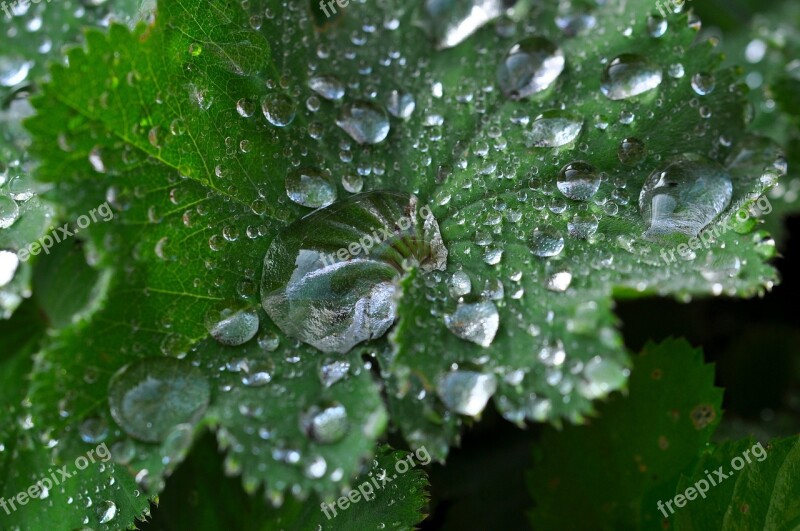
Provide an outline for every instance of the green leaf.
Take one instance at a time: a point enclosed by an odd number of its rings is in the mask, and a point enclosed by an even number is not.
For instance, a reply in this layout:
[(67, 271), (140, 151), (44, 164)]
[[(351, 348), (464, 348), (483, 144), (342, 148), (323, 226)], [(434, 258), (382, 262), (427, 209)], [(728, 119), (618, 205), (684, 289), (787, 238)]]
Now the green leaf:
[[(612, 310), (612, 296), (729, 294), (746, 296), (762, 293), (776, 280), (754, 222), (726, 231), (692, 260), (665, 262), (661, 254), (688, 239), (649, 241), (636, 200), (645, 178), (671, 156), (691, 151), (723, 162), (744, 134), (743, 94), (733, 70), (715, 70), (720, 61), (709, 42), (698, 43), (686, 15), (672, 16), (667, 34), (652, 38), (647, 19), (653, 4), (637, 0), (623, 13), (610, 4), (596, 8), (597, 28), (570, 39), (554, 24), (555, 8), (522, 6), (515, 18), (481, 30), (454, 49), (434, 52), (417, 26), (441, 23), (403, 2), (355, 4), (360, 16), (339, 16), (327, 26), (300, 4), (210, 2), (194, 4), (163, 0), (154, 25), (87, 32), (85, 49), (73, 49), (34, 102), (38, 114), (26, 123), (35, 138), (31, 154), (41, 162), (36, 172), (73, 221), (108, 200), (116, 210), (113, 222), (93, 224), (81, 233), (97, 251), (96, 263), (109, 278), (102, 308), (74, 326), (58, 332), (37, 359), (31, 397), (34, 421), (58, 432), (60, 455), (80, 454), (79, 427), (88, 420), (109, 426), (108, 443), (134, 449), (127, 471), (151, 497), (161, 488), (163, 478), (184, 457), (192, 435), (207, 424), (216, 428), (231, 473), (241, 472), (248, 492), (265, 483), (271, 498), (279, 501), (284, 491), (329, 493), (353, 477), (386, 428), (386, 413), (371, 368), (386, 379), (389, 406), (408, 441), (443, 459), (465, 416), (477, 416), (492, 394), (499, 410), (511, 421), (581, 422), (593, 410), (592, 401), (624, 385), (628, 362)], [(356, 189), (412, 193), (432, 208), (450, 255), (446, 273), (413, 271), (400, 280), (399, 319), (389, 336), (332, 359), (280, 333), (258, 307), (257, 287), (268, 246), (289, 223), (311, 212), (287, 198), (286, 181), (309, 167), (334, 180), (339, 198)], [(156, 367), (164, 355), (183, 359), (178, 365), (207, 384), (210, 403), (203, 416), (156, 444), (128, 439), (136, 431), (117, 415), (111, 419), (107, 398), (113, 375), (133, 362)], [(532, 29), (562, 47), (568, 66), (553, 88), (522, 102), (505, 98), (496, 81), (496, 68), (507, 50)], [(410, 93), (417, 107), (407, 120), (391, 118), (388, 139), (376, 145), (361, 145), (336, 125), (358, 99), (383, 103), (396, 90)], [(666, 72), (658, 88), (627, 100), (609, 100), (600, 90), (602, 72), (609, 59), (635, 51)], [(545, 110), (562, 108), (581, 117), (582, 131), (574, 141), (556, 149), (529, 147), (529, 123)], [(555, 183), (564, 165), (585, 158), (603, 179), (593, 201), (565, 200)], [(730, 168), (734, 189), (731, 206), (711, 226), (719, 229), (767, 188), (744, 168)], [(223, 314), (259, 321), (259, 336), (242, 346), (224, 346), (210, 339)], [(344, 407), (348, 421), (338, 442), (314, 440), (306, 420), (316, 412)], [(343, 102), (324, 101), (308, 88), (310, 75), (335, 75), (348, 92)], [(485, 337), (470, 343), (447, 330), (476, 308), (485, 312)], [(619, 165), (620, 141), (633, 136), (646, 144), (649, 153), (637, 167)], [(532, 254), (530, 238), (551, 231), (564, 236), (564, 249), (547, 257)], [(596, 215), (597, 231), (582, 238), (567, 235), (574, 216)], [(328, 387), (317, 374), (330, 361), (347, 362), (346, 378)], [(448, 292), (447, 281), (459, 269), (471, 280), (472, 290), (462, 301)], [(691, 87), (693, 76), (712, 72), (715, 90), (702, 97)], [(308, 468), (319, 456), (327, 461), (325, 479), (309, 477)], [(679, 61), (684, 77), (665, 75)], [(66, 396), (68, 417), (59, 414), (58, 403)]]
[[(185, 529), (210, 530), (229, 528), (245, 530), (321, 529), (350, 530), (375, 529), (411, 529), (423, 519), (423, 510), (427, 501), (427, 482), (425, 473), (419, 466), (427, 460), (425, 451), (418, 452), (423, 461), (418, 460), (417, 453), (398, 451), (382, 445), (375, 458), (351, 484), (355, 501), (343, 510), (336, 505), (337, 499), (328, 500), (326, 507), (329, 519), (321, 508), (322, 503), (316, 495), (301, 501), (291, 498), (278, 508), (270, 506), (259, 497), (248, 496), (242, 490), (238, 480), (223, 475), (220, 456), (213, 447), (213, 441), (203, 437), (197, 444), (186, 461), (171, 478), (150, 521), (139, 528), (145, 531), (153, 530), (168, 531)], [(397, 464), (402, 461), (416, 465), (392, 480)], [(385, 470), (392, 481), (377, 489), (371, 479), (381, 477)], [(368, 501), (360, 494), (359, 487), (370, 497)], [(341, 493), (347, 497), (351, 488)]]
[[(708, 441), (721, 416), (722, 389), (713, 387), (713, 366), (704, 364), (701, 351), (691, 348), (684, 340), (669, 340), (659, 345), (650, 344), (635, 358), (627, 396), (615, 395), (598, 408), (598, 417), (585, 426), (567, 426), (561, 432), (547, 428), (534, 454), (535, 463), (529, 481), (535, 507), (530, 515), (534, 528), (651, 529), (660, 527), (661, 516), (656, 509), (656, 501), (672, 498), (681, 473), (690, 473), (700, 451)], [(574, 500), (581, 500), (581, 511), (574, 511)]]
[[(722, 531), (755, 529), (788, 530), (800, 528), (800, 438), (795, 436), (774, 440), (765, 446), (750, 439), (725, 442), (706, 451), (692, 472), (681, 478), (675, 494), (695, 499), (677, 500), (685, 507), (680, 507), (673, 503), (674, 513), (667, 509), (663, 509), (674, 522), (676, 530), (718, 529)], [(704, 491), (706, 496), (700, 496), (700, 491)], [(695, 492), (688, 492), (691, 487)]]

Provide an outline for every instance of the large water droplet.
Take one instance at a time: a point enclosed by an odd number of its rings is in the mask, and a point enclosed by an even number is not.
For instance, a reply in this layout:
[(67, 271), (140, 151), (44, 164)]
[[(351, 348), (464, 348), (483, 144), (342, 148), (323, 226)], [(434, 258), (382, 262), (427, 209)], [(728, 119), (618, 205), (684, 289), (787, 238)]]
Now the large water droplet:
[(199, 419), (207, 408), (210, 397), (210, 388), (201, 371), (190, 363), (172, 358), (160, 357), (144, 359), (124, 367), (113, 376), (109, 384), (109, 404), (111, 413), (114, 419), (127, 434), (139, 440), (150, 442), (158, 442), (164, 439), (175, 426), (182, 423), (193, 423)]
[(435, 43), (438, 49), (453, 47), (465, 40), (481, 27), (504, 13), (513, 2), (501, 0), (425, 0), (424, 5), (425, 18), (421, 23)]
[(455, 312), (444, 316), (445, 324), (449, 330), (459, 338), (472, 342), (484, 347), (491, 345), (499, 326), (499, 315), (495, 304), (489, 300), (477, 303), (459, 304)]
[(484, 374), (472, 371), (458, 370), (443, 375), (439, 380), (437, 386), (438, 394), (448, 409), (463, 415), (476, 416), (482, 412), (495, 391), (497, 383), (494, 374)]
[(330, 176), (315, 168), (301, 168), (291, 173), (287, 178), (285, 183), (287, 195), (291, 200), (300, 205), (312, 208), (318, 208), (330, 205), (337, 199), (337, 189)]
[(645, 237), (656, 237), (669, 234), (678, 233), (695, 236), (729, 205), (732, 195), (732, 184), (728, 172), (719, 164), (702, 156), (686, 154), (676, 157), (651, 173), (644, 183), (639, 199), (640, 209), (647, 228)]
[(326, 352), (348, 352), (355, 344), (382, 336), (396, 319), (396, 298), (399, 281), (409, 267), (418, 264), (423, 273), (434, 270), (444, 270), (447, 256), (436, 221), (427, 208), (417, 209), (417, 198), (411, 195), (391, 192), (370, 192), (352, 196), (315, 211), (284, 229), (272, 242), (266, 254), (261, 289), (262, 306), (283, 332)]
[(224, 345), (233, 346), (240, 345), (250, 340), (257, 333), (259, 325), (259, 318), (257, 312), (253, 310), (234, 310), (226, 308), (220, 311), (216, 310), (212, 310), (206, 317), (206, 328), (215, 340)]
[(622, 54), (611, 61), (604, 69), (601, 80), (601, 90), (604, 95), (613, 100), (620, 100), (638, 95), (658, 87), (662, 80), (662, 69), (657, 65), (645, 57), (634, 54)]
[(364, 101), (360, 101), (344, 106), (336, 122), (338, 126), (350, 135), (358, 144), (376, 144), (381, 142), (388, 136), (390, 125), (386, 112), (380, 107), (372, 103)]
[(497, 70), (497, 79), (502, 91), (510, 99), (521, 99), (549, 88), (564, 70), (565, 60), (562, 50), (549, 40), (539, 37), (530, 37), (511, 47)]
[(575, 140), (579, 135), (583, 126), (583, 118), (576, 114), (565, 111), (555, 109), (544, 112), (535, 119), (531, 126), (531, 131), (525, 134), (528, 147), (559, 147), (567, 144)]
[(601, 181), (593, 166), (586, 162), (582, 161), (576, 161), (568, 164), (561, 169), (558, 175), (557, 182), (558, 189), (567, 197), (571, 199), (585, 201), (591, 198), (599, 189)]

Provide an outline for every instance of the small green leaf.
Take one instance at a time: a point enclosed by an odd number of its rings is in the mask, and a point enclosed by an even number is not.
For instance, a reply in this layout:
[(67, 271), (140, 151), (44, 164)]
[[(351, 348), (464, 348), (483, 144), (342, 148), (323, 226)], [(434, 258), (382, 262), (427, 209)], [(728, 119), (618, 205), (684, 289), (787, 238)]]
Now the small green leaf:
[[(774, 440), (765, 446), (750, 439), (729, 441), (706, 451), (692, 472), (682, 477), (674, 495), (689, 496), (696, 499), (679, 500), (684, 507), (679, 507), (673, 502), (674, 514), (665, 508), (677, 531), (716, 529), (724, 531), (760, 529), (769, 530), (795, 530), (800, 528), (800, 437), (795, 436)], [(705, 496), (699, 496), (700, 491), (704, 491)], [(690, 488), (697, 492), (688, 493)]]
[[(529, 481), (535, 507), (530, 515), (534, 528), (555, 529), (654, 529), (660, 526), (661, 516), (656, 509), (656, 502), (672, 497), (681, 474), (691, 471), (699, 451), (708, 441), (721, 416), (722, 390), (713, 386), (713, 366), (704, 364), (701, 351), (691, 348), (684, 340), (669, 340), (659, 345), (649, 344), (640, 356), (635, 357), (627, 396), (614, 395), (598, 408), (597, 418), (591, 419), (587, 426), (567, 426), (561, 432), (548, 428), (534, 454), (535, 462)], [(575, 500), (581, 500), (580, 511), (574, 511)]]

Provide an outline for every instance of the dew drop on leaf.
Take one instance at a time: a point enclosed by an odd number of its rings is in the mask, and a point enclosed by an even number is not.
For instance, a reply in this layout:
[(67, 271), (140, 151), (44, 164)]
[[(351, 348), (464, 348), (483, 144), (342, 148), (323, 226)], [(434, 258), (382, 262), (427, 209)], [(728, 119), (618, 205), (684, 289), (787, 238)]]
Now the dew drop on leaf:
[(269, 123), (277, 127), (286, 127), (294, 120), (296, 113), (296, 107), (294, 101), (287, 96), (280, 94), (270, 94), (263, 97), (261, 102), (262, 112)]
[(441, 376), (437, 383), (437, 393), (449, 410), (463, 415), (476, 416), (482, 412), (490, 399), (495, 392), (497, 384), (495, 376), (491, 374), (485, 374), (474, 371), (456, 370)]
[(376, 144), (381, 142), (388, 136), (390, 125), (386, 112), (380, 107), (370, 102), (359, 101), (344, 105), (336, 122), (339, 127), (349, 134), (351, 138), (360, 144)]
[(335, 404), (324, 407), (313, 406), (302, 415), (301, 421), (301, 425), (306, 434), (313, 440), (321, 444), (332, 444), (342, 439), (347, 433), (349, 429), (349, 421), (347, 412), (344, 406), (340, 404)]
[(7, 195), (0, 195), (0, 229), (4, 229), (10, 227), (17, 219), (19, 215), (19, 208), (16, 202), (12, 198)]
[(387, 108), (390, 113), (397, 118), (408, 119), (412, 115), (416, 105), (414, 97), (411, 93), (399, 90), (391, 90), (387, 99)]
[(511, 47), (497, 69), (497, 81), (506, 97), (513, 99), (521, 99), (545, 90), (551, 86), (564, 70), (565, 60), (563, 53), (555, 44), (548, 40), (540, 37), (530, 37)]
[(342, 99), (345, 94), (345, 86), (339, 79), (328, 75), (313, 76), (309, 81), (308, 84), (311, 89), (322, 97), (328, 100), (334, 101)]
[(600, 186), (601, 181), (593, 166), (586, 162), (582, 161), (576, 161), (568, 164), (561, 169), (558, 175), (557, 182), (557, 186), (563, 195), (574, 200), (587, 201), (596, 193)]
[(635, 54), (623, 54), (613, 59), (604, 69), (601, 80), (601, 92), (610, 99), (617, 100), (629, 98), (649, 91), (659, 86), (662, 80), (662, 71), (660, 67), (645, 57)]
[(460, 338), (487, 348), (493, 341), (499, 326), (499, 315), (495, 304), (489, 300), (476, 303), (459, 304), (455, 312), (444, 316), (445, 325), (453, 334)]
[(109, 386), (109, 404), (111, 415), (120, 427), (131, 437), (148, 442), (161, 442), (175, 426), (182, 423), (192, 423), (198, 420), (207, 408), (210, 397), (210, 386), (200, 370), (186, 361), (163, 357), (146, 358), (122, 368), (112, 377)]
[(530, 244), (530, 248), (534, 255), (541, 257), (551, 257), (560, 254), (564, 247), (564, 238), (557, 230), (550, 227), (546, 227), (541, 229), (535, 229), (531, 235)]
[(698, 155), (686, 154), (675, 157), (651, 173), (643, 185), (639, 199), (639, 205), (646, 227), (645, 237), (656, 238), (663, 235), (678, 233), (695, 236), (729, 205), (732, 195), (732, 184), (730, 176), (726, 169), (714, 161)]
[(234, 346), (240, 345), (248, 341), (254, 337), (258, 330), (259, 324), (259, 318), (257, 312), (250, 310), (234, 310), (227, 308), (220, 310), (211, 310), (206, 317), (206, 327), (213, 338), (223, 345)]
[(440, 49), (454, 47), (465, 40), (484, 25), (503, 14), (511, 2), (504, 0), (424, 0), (424, 19), (420, 22), (435, 43), (436, 47)]
[(643, 142), (636, 138), (632, 137), (628, 137), (621, 141), (617, 152), (618, 158), (622, 164), (629, 166), (635, 166), (644, 161), (647, 156), (647, 147)]
[(526, 145), (530, 147), (559, 147), (567, 144), (573, 141), (578, 137), (582, 130), (583, 124), (583, 118), (573, 113), (556, 109), (547, 111), (538, 116), (531, 125), (531, 130), (525, 133), (526, 141)]
[(272, 242), (265, 256), (260, 298), (264, 309), (282, 331), (325, 352), (347, 352), (357, 343), (382, 336), (394, 322), (396, 315), (396, 297), (399, 281), (406, 273), (406, 266), (417, 264), (423, 273), (445, 268), (447, 256), (436, 221), (424, 206), (418, 210), (416, 197), (408, 194), (388, 192), (370, 192), (351, 196), (315, 211), (284, 229)]
[(287, 196), (294, 202), (305, 207), (316, 208), (324, 207), (333, 203), (337, 197), (337, 189), (330, 176), (315, 168), (301, 168), (294, 171), (287, 176), (285, 183)]

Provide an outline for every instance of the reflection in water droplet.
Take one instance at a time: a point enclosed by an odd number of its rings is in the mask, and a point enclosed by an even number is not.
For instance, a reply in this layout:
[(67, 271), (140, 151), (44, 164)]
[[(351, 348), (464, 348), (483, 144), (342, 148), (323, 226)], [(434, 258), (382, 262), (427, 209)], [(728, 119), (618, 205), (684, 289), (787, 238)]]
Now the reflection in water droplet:
[(382, 142), (388, 135), (390, 128), (390, 124), (386, 113), (383, 109), (372, 103), (363, 101), (350, 104), (345, 104), (336, 122), (338, 126), (350, 135), (358, 144), (376, 144)]
[(109, 384), (109, 403), (111, 414), (119, 426), (130, 436), (146, 442), (161, 442), (177, 424), (196, 422), (206, 410), (210, 397), (210, 388), (201, 371), (190, 363), (172, 358), (159, 357), (144, 359), (124, 367), (113, 376)]
[(489, 400), (496, 391), (497, 382), (494, 374), (484, 374), (472, 371), (457, 370), (443, 375), (437, 383), (437, 393), (449, 410), (460, 414), (472, 416), (477, 416), (484, 410)]
[(537, 117), (531, 126), (531, 131), (526, 134), (526, 144), (530, 147), (559, 147), (567, 144), (575, 140), (581, 132), (583, 125), (583, 118), (576, 114), (560, 110), (548, 110)]
[(622, 54), (611, 61), (604, 69), (601, 80), (601, 90), (604, 95), (613, 100), (626, 99), (649, 91), (659, 86), (662, 80), (662, 71), (660, 67), (645, 57), (634, 54)]
[(564, 70), (565, 60), (562, 50), (553, 43), (541, 37), (530, 37), (513, 46), (508, 52), (497, 70), (497, 81), (506, 97), (513, 99), (521, 99), (549, 88)]
[(499, 326), (499, 315), (495, 304), (489, 300), (477, 303), (465, 304), (459, 304), (455, 312), (444, 316), (445, 324), (449, 330), (459, 338), (472, 342), (484, 347), (490, 346), (495, 336)]
[(395, 321), (398, 282), (406, 273), (406, 266), (418, 264), (423, 273), (445, 268), (447, 256), (439, 231), (438, 224), (426, 207), (417, 210), (417, 198), (407, 194), (387, 192), (369, 192), (352, 196), (315, 211), (284, 229), (272, 242), (265, 257), (261, 291), (262, 305), (272, 319), (283, 332), (326, 352), (348, 352), (355, 344), (382, 336)]
[(674, 233), (680, 233), (695, 236), (729, 205), (732, 195), (732, 184), (728, 172), (718, 163), (699, 155), (681, 155), (673, 159), (654, 171), (646, 180), (640, 193), (639, 202), (641, 212), (646, 225), (646, 237), (651, 238)]
[(291, 200), (300, 205), (312, 208), (318, 208), (330, 205), (337, 199), (337, 189), (330, 176), (325, 174), (319, 170), (314, 168), (301, 168), (290, 173), (285, 182), (286, 190), (288, 196)]
[(557, 180), (557, 187), (565, 196), (571, 199), (585, 201), (591, 198), (599, 189), (601, 181), (593, 166), (586, 162), (582, 161), (576, 161), (568, 164), (560, 170)]

